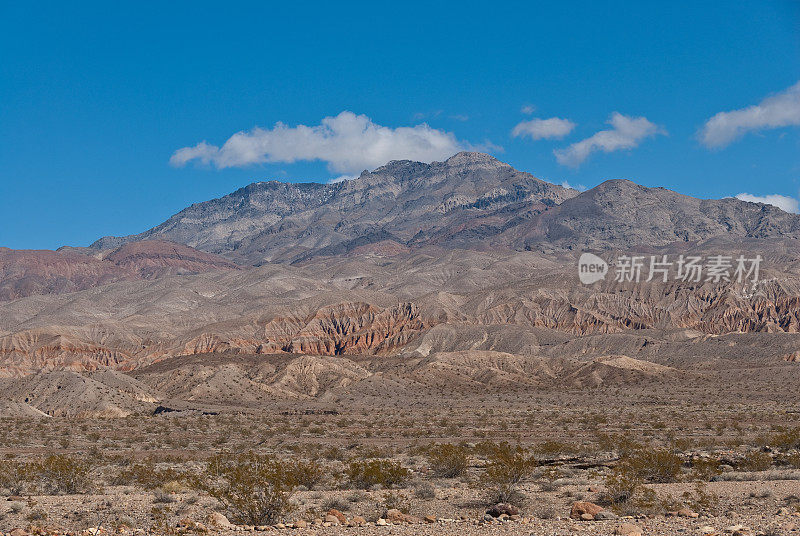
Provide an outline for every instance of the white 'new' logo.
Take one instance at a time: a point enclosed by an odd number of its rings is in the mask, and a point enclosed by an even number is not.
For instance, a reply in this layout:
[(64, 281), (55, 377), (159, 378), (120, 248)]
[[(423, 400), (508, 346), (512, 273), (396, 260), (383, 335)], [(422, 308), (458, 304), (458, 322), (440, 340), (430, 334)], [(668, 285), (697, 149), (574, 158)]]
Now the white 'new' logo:
[(608, 271), (609, 267), (605, 260), (591, 253), (584, 253), (580, 256), (578, 265), (579, 269), (579, 278), (582, 284), (591, 284), (604, 279)]

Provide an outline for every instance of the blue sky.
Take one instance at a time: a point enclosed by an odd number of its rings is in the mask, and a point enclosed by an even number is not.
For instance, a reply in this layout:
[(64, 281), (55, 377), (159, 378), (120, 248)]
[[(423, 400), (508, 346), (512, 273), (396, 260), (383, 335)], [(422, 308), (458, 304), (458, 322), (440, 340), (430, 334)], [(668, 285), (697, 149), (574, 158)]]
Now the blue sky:
[(222, 195), (256, 180), (325, 181), (375, 165), (384, 157), (429, 159), (460, 148), (481, 148), (521, 169), (552, 182), (591, 187), (611, 178), (627, 178), (648, 186), (663, 186), (698, 197), (720, 197), (740, 194), (800, 197), (800, 2), (785, 0), (732, 2), (597, 2), (509, 3), (501, 2), (307, 3), (281, 6), (264, 2), (1, 2), (0, 10), (0, 245), (17, 248), (53, 248), (63, 245), (86, 245), (100, 236), (136, 233), (155, 225), (187, 205)]

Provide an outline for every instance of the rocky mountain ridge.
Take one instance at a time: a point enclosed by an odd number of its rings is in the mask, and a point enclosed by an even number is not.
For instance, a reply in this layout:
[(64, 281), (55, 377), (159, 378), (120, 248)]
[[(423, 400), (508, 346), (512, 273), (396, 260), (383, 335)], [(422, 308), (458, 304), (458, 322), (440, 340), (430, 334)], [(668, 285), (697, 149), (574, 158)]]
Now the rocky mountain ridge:
[(400, 250), (436, 246), (449, 249), (565, 251), (577, 249), (607, 249), (641, 245), (660, 246), (672, 243), (688, 243), (719, 237), (748, 238), (800, 238), (800, 215), (788, 214), (773, 206), (745, 202), (737, 199), (700, 200), (662, 188), (647, 188), (625, 180), (610, 180), (582, 193), (537, 179), (486, 154), (462, 152), (443, 162), (394, 161), (354, 179), (333, 184), (262, 182), (252, 184), (222, 198), (192, 205), (158, 226), (135, 236), (99, 238), (91, 247), (104, 250), (124, 243), (155, 238), (173, 241), (224, 256), (240, 264), (258, 265), (267, 262), (302, 262), (314, 256), (338, 256), (369, 247)]

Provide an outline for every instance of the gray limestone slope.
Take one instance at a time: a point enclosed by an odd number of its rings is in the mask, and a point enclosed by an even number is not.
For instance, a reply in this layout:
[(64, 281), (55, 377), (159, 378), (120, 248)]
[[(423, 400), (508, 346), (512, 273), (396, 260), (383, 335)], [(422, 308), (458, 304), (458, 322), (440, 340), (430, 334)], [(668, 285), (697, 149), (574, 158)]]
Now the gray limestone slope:
[(158, 238), (182, 243), (250, 264), (293, 261), (344, 244), (346, 250), (372, 242), (388, 240), (402, 243), (425, 242), (427, 238), (444, 234), (448, 229), (463, 228), (475, 219), (519, 203), (535, 205), (540, 211), (549, 206), (554, 206), (575, 195), (576, 191), (542, 181), (527, 173), (520, 172), (488, 155), (477, 153), (460, 153), (443, 162), (423, 163), (407, 161), (394, 161), (350, 181), (324, 185), (315, 183), (287, 184), (273, 181), (252, 184), (222, 198), (192, 205), (158, 226), (138, 235), (102, 238), (92, 245), (99, 250), (117, 246), (124, 242)]

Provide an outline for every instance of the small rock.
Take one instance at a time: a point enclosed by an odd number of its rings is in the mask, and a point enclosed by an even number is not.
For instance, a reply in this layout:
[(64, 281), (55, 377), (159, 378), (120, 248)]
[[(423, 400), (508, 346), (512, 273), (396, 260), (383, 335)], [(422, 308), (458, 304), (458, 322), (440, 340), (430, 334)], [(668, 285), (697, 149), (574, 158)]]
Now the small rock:
[(323, 524), (323, 520), (320, 518), (315, 518), (312, 523), (315, 526), (320, 526)]
[(376, 525), (379, 526), (387, 526), (388, 524), (387, 520), (383, 518), (379, 518), (376, 522)]
[(595, 519), (594, 515), (588, 513), (584, 513), (580, 515), (580, 519), (584, 521), (591, 521)]
[(207, 519), (207, 524), (212, 527), (216, 528), (225, 529), (231, 529), (235, 526), (228, 520), (226, 516), (219, 512), (212, 512)]
[(485, 512), (493, 517), (497, 518), (504, 514), (508, 516), (515, 515), (519, 515), (519, 509), (511, 504), (505, 503), (498, 503)]
[(12, 529), (9, 533), (9, 536), (29, 536), (29, 533), (25, 530), (21, 528), (14, 528), (16, 529)]
[(331, 514), (327, 514), (324, 519), (323, 525), (326, 524), (330, 524), (327, 526), (336, 526), (342, 524), (337, 516)]
[(642, 536), (643, 532), (642, 528), (636, 525), (628, 523), (624, 523), (615, 528), (614, 533), (615, 535), (624, 536)]
[(730, 526), (724, 529), (724, 532), (732, 534), (735, 536), (741, 535), (747, 532), (749, 532), (749, 528), (740, 524)]
[(594, 515), (604, 510), (604, 508), (596, 504), (586, 501), (577, 501), (572, 504), (570, 515), (571, 519), (582, 520), (587, 520), (583, 517), (586, 513), (592, 517), (588, 520), (594, 519)]
[(614, 520), (618, 519), (618, 516), (612, 512), (607, 510), (603, 510), (594, 515), (594, 520)]
[(294, 527), (299, 529), (303, 529), (308, 527), (308, 523), (304, 520), (301, 519), (296, 521), (295, 520)]
[(345, 525), (347, 521), (345, 516), (341, 511), (332, 508), (328, 510), (327, 515), (336, 517), (340, 525)]
[(699, 531), (703, 534), (712, 534), (716, 532), (716, 530), (714, 527), (710, 526), (707, 525), (700, 528)]
[(367, 520), (361, 516), (354, 516), (351, 521), (352, 524), (356, 526), (364, 526), (367, 524)]
[(286, 525), (282, 523), (277, 523), (275, 526), (276, 529), (285, 529), (286, 527)]
[(431, 515), (426, 515), (423, 519), (426, 523), (433, 524), (431, 523), (436, 523), (437, 519), (436, 516)]
[(394, 524), (416, 524), (422, 521), (418, 518), (411, 515), (402, 513), (400, 510), (394, 509), (389, 509), (385, 515), (386, 520)]

